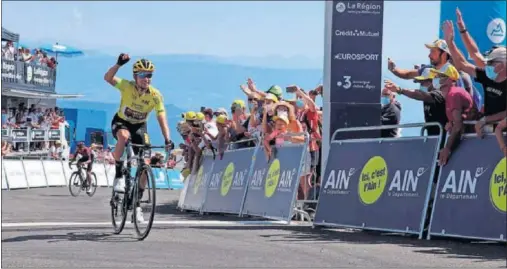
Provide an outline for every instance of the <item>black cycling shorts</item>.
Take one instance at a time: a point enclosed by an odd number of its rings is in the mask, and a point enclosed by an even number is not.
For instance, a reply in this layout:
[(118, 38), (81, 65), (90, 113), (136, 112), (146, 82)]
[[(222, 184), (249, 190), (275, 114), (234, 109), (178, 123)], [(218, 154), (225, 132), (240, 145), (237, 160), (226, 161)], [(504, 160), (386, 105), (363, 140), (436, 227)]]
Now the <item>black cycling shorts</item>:
[[(146, 122), (137, 124), (133, 124), (120, 118), (116, 113), (111, 123), (111, 128), (114, 138), (117, 139), (117, 132), (122, 129), (129, 131), (132, 143), (137, 144), (148, 145), (150, 144), (148, 135), (147, 130)], [(133, 146), (134, 154), (138, 154), (139, 148)]]
[(91, 157), (89, 156), (85, 156), (79, 159), (77, 163), (82, 163), (86, 162), (91, 159), (90, 163), (87, 164), (87, 172), (91, 172), (93, 167), (94, 157), (94, 155), (91, 155)]

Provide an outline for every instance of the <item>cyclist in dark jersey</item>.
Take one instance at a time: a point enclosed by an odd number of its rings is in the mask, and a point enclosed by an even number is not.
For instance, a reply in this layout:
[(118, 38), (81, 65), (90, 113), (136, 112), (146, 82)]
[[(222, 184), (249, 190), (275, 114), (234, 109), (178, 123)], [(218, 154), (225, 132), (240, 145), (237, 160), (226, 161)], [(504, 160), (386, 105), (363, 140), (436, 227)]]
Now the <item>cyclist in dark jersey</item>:
[(88, 185), (87, 191), (89, 194), (92, 190), (91, 185), (91, 174), (95, 157), (93, 152), (90, 148), (85, 146), (83, 142), (78, 142), (77, 147), (72, 159), (69, 162), (69, 167), (75, 160), (78, 154), (81, 156), (77, 163), (78, 166), (82, 164), (87, 164), (87, 187)]

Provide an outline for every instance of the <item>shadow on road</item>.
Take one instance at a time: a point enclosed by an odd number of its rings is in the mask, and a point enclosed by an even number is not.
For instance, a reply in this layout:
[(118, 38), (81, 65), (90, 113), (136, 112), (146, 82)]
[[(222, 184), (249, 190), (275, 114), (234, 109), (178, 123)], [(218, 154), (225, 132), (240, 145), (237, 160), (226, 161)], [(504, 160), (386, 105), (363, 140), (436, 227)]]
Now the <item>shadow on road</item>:
[(82, 231), (84, 232), (69, 232), (65, 234), (45, 234), (37, 235), (35, 234), (18, 236), (2, 240), (2, 243), (9, 243), (29, 241), (47, 241), (47, 243), (54, 243), (62, 241), (81, 241), (104, 242), (125, 243), (129, 242), (138, 241), (138, 240), (127, 234), (123, 235), (115, 235), (112, 233), (106, 233), (88, 232)]

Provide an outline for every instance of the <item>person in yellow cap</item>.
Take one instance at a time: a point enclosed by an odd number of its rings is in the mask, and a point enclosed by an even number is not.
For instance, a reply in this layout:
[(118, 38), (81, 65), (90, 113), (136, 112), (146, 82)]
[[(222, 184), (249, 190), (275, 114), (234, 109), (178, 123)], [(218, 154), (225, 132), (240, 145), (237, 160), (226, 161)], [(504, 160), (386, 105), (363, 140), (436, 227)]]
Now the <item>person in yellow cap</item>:
[[(420, 84), (419, 90), (415, 90), (402, 88), (389, 80), (384, 81), (384, 86), (383, 93), (394, 92), (414, 100), (423, 101), (425, 122), (439, 122), (444, 127), (448, 123), (445, 107), (445, 99), (441, 91), (434, 89), (432, 83), (436, 73), (431, 72), (431, 68), (427, 66), (423, 66), (421, 69), (421, 75), (414, 78), (414, 82)], [(428, 135), (440, 135), (440, 129), (435, 126), (426, 128)], [(445, 142), (445, 132), (443, 132), (442, 142)]]
[(223, 157), (224, 153), (225, 152), (227, 143), (230, 141), (230, 134), (229, 130), (231, 122), (226, 116), (222, 114), (216, 117), (216, 123), (218, 131), (217, 141), (218, 141), (217, 149), (220, 157), (220, 161)]
[(430, 71), (435, 78), (433, 80), (433, 87), (442, 91), (442, 93), (445, 98), (446, 114), (448, 121), (445, 129), (449, 134), (447, 141), (444, 147), (440, 152), (439, 157), (439, 161), (440, 165), (445, 165), (447, 162), (452, 150), (455, 150), (456, 143), (460, 138), (460, 136), (464, 128), (463, 123), (464, 119), (474, 120), (468, 118), (468, 114), (472, 108), (473, 104), (472, 98), (466, 90), (460, 87), (456, 86), (456, 83), (459, 78), (459, 74), (457, 70), (454, 66), (450, 65), (447, 69), (443, 71), (432, 69)]
[[(492, 124), (504, 118), (507, 112), (507, 49), (503, 46), (496, 46), (487, 52), (484, 56), (480, 54), (475, 42), (469, 48), (469, 53), (475, 60), (474, 64), (470, 63), (456, 45), (454, 39), (455, 35), (454, 24), (452, 21), (445, 21), (442, 26), (445, 38), (449, 46), (451, 54), (457, 67), (470, 75), (477, 82), (481, 84), (484, 90), (483, 98), (484, 108), (484, 116), (478, 120), (475, 126), (475, 130), (479, 137), (483, 135), (484, 128), (489, 126), (486, 124)], [(467, 31), (463, 20), (461, 14), (457, 14), (458, 20), (457, 24), (459, 29), (460, 35), (463, 40), (465, 35), (470, 39), (472, 38)], [(487, 130), (493, 132), (492, 128), (486, 128), (490, 130)]]

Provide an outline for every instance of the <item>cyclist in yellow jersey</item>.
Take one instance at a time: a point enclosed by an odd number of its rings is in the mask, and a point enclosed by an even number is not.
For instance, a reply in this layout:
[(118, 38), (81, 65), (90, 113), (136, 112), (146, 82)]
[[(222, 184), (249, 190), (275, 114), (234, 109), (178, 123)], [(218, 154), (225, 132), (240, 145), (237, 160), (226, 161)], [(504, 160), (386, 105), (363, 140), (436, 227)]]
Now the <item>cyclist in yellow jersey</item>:
[[(119, 54), (119, 56), (116, 64), (107, 71), (104, 77), (105, 81), (119, 90), (121, 94), (121, 101), (119, 109), (112, 120), (111, 127), (113, 135), (117, 141), (113, 155), (116, 162), (116, 173), (113, 185), (114, 191), (119, 192), (124, 192), (125, 188), (125, 181), (121, 174), (123, 167), (123, 162), (121, 158), (124, 152), (126, 142), (130, 136), (133, 144), (149, 144), (146, 123), (149, 114), (153, 109), (157, 114), (157, 119), (161, 128), (165, 142), (166, 148), (170, 150), (174, 149), (174, 145), (170, 138), (170, 133), (167, 121), (162, 95), (158, 90), (150, 85), (155, 67), (151, 61), (145, 59), (141, 59), (135, 62), (133, 66), (133, 81), (129, 81), (115, 76), (121, 66), (122, 66), (130, 60), (129, 54)], [(139, 193), (141, 199), (146, 183), (146, 178), (141, 178)], [(142, 214), (138, 205), (136, 209), (136, 213), (141, 215), (142, 221)], [(133, 147), (136, 155), (138, 151), (138, 148)]]

